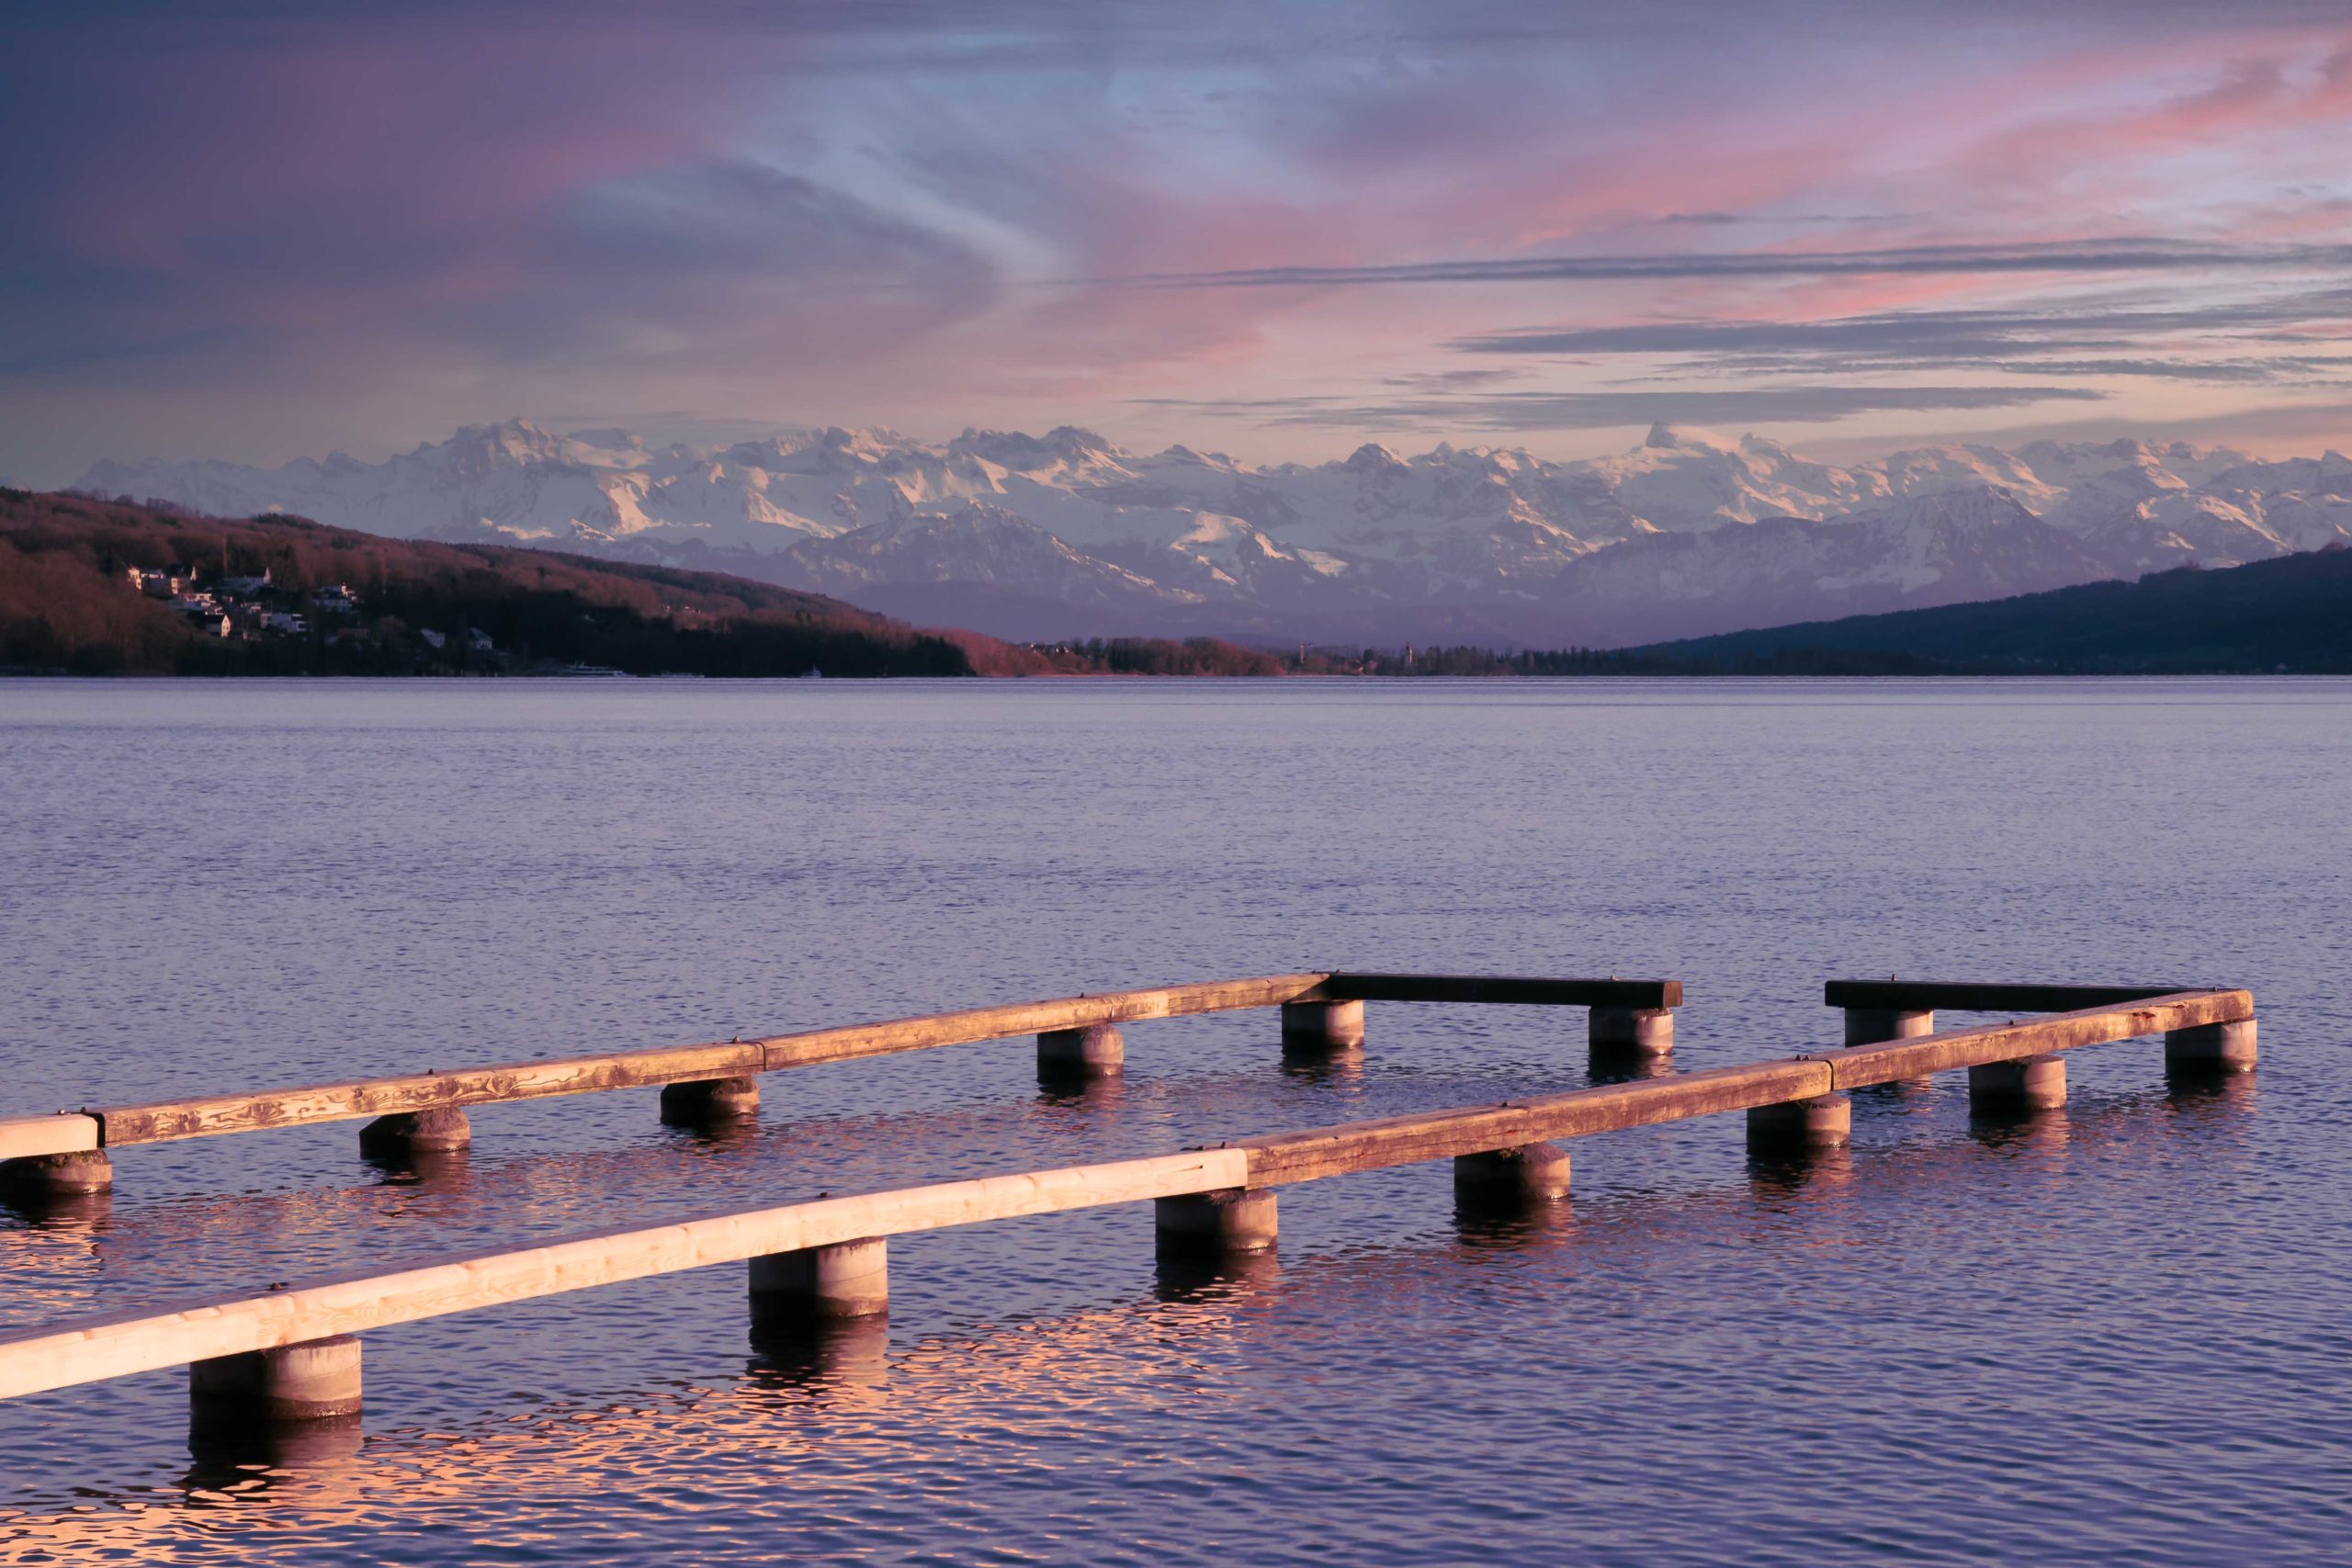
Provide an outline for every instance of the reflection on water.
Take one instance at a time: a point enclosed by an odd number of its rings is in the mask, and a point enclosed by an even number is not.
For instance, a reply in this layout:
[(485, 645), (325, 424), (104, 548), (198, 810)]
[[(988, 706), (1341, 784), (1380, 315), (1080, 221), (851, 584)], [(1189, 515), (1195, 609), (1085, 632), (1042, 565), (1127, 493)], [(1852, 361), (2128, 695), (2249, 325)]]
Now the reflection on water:
[[(709, 1133), (662, 1127), (650, 1090), (481, 1109), (468, 1155), (372, 1164), (347, 1124), (119, 1150), (116, 1193), (62, 1211), (0, 1213), (0, 1317), (12, 1324), (838, 1192), (1094, 1160), (1834, 1045), (1820, 981), (1845, 973), (2095, 980), (2191, 975), (2254, 987), (2264, 1010), (2265, 1079), (2167, 1079), (2154, 1041), (2071, 1052), (2064, 1111), (1998, 1123), (1971, 1117), (1963, 1076), (1855, 1096), (1852, 1145), (1800, 1161), (1751, 1162), (1736, 1114), (1578, 1140), (1575, 1200), (1504, 1213), (1460, 1206), (1443, 1162), (1283, 1189), (1280, 1248), (1220, 1267), (1157, 1257), (1148, 1203), (893, 1240), (891, 1315), (814, 1339), (751, 1341), (742, 1269), (716, 1269), (371, 1333), (365, 1437), (192, 1453), (182, 1371), (0, 1404), (0, 1556), (257, 1564), (966, 1559), (1412, 1562), (1561, 1557), (1605, 1564), (2328, 1560), (2346, 1529), (2347, 1291), (2352, 996), (2318, 934), (2352, 928), (2352, 879), (2327, 845), (2352, 745), (2344, 683), (1527, 683), (1472, 687), (672, 689), (0, 686), (1, 797), (0, 1054), (22, 1108), (790, 1029), (1164, 980), (1318, 967), (1673, 975), (1688, 987), (1672, 1059), (1593, 1063), (1579, 1012), (1374, 1004), (1363, 1052), (1286, 1060), (1269, 1014), (1136, 1023), (1120, 1078), (1041, 1088), (1028, 1039), (767, 1076), (761, 1119)], [(1820, 1493), (1863, 1453), (1888, 1485)]]

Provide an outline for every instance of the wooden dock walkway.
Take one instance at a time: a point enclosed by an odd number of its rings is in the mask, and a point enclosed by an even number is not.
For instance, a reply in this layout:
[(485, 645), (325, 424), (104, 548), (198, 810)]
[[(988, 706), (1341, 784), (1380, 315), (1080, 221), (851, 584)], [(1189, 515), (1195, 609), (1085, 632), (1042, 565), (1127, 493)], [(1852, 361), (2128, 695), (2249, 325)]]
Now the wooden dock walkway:
[[(1463, 1192), (1540, 1201), (1566, 1192), (1569, 1156), (1554, 1140), (1745, 1110), (1751, 1148), (1797, 1153), (1846, 1141), (1846, 1090), (1970, 1068), (1973, 1102), (2025, 1111), (2064, 1102), (2063, 1051), (2162, 1032), (2172, 1069), (2245, 1070), (2254, 1065), (2253, 998), (2238, 988), (2133, 994), (2107, 988), (2090, 1004), (2046, 1017), (1854, 1044), (1783, 1058), (1442, 1111), (1247, 1138), (1170, 1155), (837, 1197), (650, 1227), (602, 1232), (526, 1248), (476, 1253), (422, 1267), (355, 1275), (17, 1330), (0, 1336), (0, 1397), (11, 1397), (188, 1363), (198, 1412), (227, 1410), (259, 1423), (357, 1418), (362, 1331), (722, 1263), (748, 1262), (753, 1317), (797, 1324), (887, 1310), (887, 1238), (894, 1235), (1152, 1199), (1162, 1246), (1244, 1252), (1273, 1244), (1276, 1187), (1410, 1163), (1452, 1159)], [(1831, 1004), (1913, 1012), (1929, 999), (1951, 1009), (1995, 998), (2081, 1001), (2081, 991), (2052, 987), (1928, 987), (1894, 992), (1833, 983)]]
[(1040, 1070), (1049, 1076), (1093, 1076), (1120, 1070), (1123, 1023), (1237, 1010), (1279, 1008), (1285, 1046), (1342, 1050), (1362, 1043), (1365, 1001), (1584, 1007), (1590, 1010), (1589, 1035), (1594, 1050), (1660, 1054), (1672, 1048), (1672, 1010), (1682, 1003), (1682, 987), (1675, 980), (1311, 972), (1102, 993), (728, 1042), (420, 1072), (345, 1082), (0, 1119), (0, 1179), (61, 1192), (97, 1192), (112, 1184), (109, 1150), (126, 1145), (263, 1131), (340, 1120), (373, 1118), (362, 1145), (392, 1153), (456, 1148), (471, 1141), (466, 1108), (530, 1099), (661, 1086), (664, 1119), (689, 1123), (753, 1113), (758, 1104), (757, 1075), (790, 1068), (1032, 1034), (1037, 1035)]

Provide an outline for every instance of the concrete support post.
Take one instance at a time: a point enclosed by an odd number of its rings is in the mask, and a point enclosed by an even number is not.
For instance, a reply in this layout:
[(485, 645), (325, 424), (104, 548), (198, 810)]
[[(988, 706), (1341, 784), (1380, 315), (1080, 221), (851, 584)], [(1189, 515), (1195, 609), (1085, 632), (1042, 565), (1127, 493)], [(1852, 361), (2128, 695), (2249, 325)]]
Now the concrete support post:
[(78, 1197), (109, 1191), (114, 1179), (110, 1159), (105, 1150), (86, 1150), (0, 1161), (0, 1190), (15, 1197), (35, 1201)]
[(356, 1418), (362, 1409), (362, 1346), (356, 1336), (340, 1336), (194, 1362), (189, 1367), (192, 1422), (198, 1427), (255, 1428)]
[(1041, 1080), (1068, 1081), (1117, 1076), (1124, 1070), (1124, 1036), (1116, 1024), (1105, 1023), (1040, 1032), (1037, 1037), (1037, 1066)]
[(1874, 1043), (1933, 1034), (1935, 1027), (1935, 1013), (1931, 1010), (1904, 1010), (1860, 1008), (1844, 1009), (1844, 1043), (1849, 1046)]
[[(1926, 1010), (1905, 1010), (1860, 1008), (1844, 1009), (1844, 1043), (1849, 1046), (1877, 1043), (1933, 1034), (1935, 1028), (1935, 1013)], [(1924, 1092), (1932, 1088), (1932, 1076), (1894, 1080), (1873, 1087), (1881, 1091)]]
[(1187, 1253), (1227, 1254), (1259, 1252), (1274, 1247), (1277, 1236), (1277, 1198), (1273, 1190), (1236, 1189), (1155, 1200), (1158, 1243), (1162, 1250)]
[(887, 1313), (888, 1304), (887, 1236), (755, 1257), (749, 1262), (749, 1297), (754, 1326), (787, 1326), (872, 1316)]
[(1968, 1068), (1971, 1111), (1999, 1114), (2055, 1110), (2066, 1102), (2066, 1077), (2064, 1058), (2056, 1055), (2042, 1055), (1977, 1066)]
[(2165, 1063), (2167, 1069), (2199, 1073), (2238, 1073), (2255, 1070), (2257, 1057), (2257, 1032), (2255, 1019), (2173, 1030), (2165, 1034)]
[(368, 1122), (359, 1133), (362, 1153), (379, 1156), (400, 1157), (420, 1154), (445, 1153), (465, 1148), (470, 1144), (470, 1122), (463, 1108), (449, 1106), (421, 1111), (389, 1114)]
[(1844, 1094), (1829, 1094), (1804, 1100), (1751, 1108), (1747, 1112), (1748, 1145), (1752, 1153), (1782, 1154), (1841, 1147), (1849, 1142), (1851, 1118), (1851, 1100)]
[(1453, 1162), (1456, 1201), (1501, 1206), (1523, 1206), (1566, 1199), (1570, 1190), (1571, 1163), (1569, 1152), (1557, 1143), (1543, 1142), (1497, 1151), (1456, 1156)]
[(1596, 1006), (1589, 1010), (1589, 1045), (1593, 1055), (1663, 1055), (1672, 1052), (1674, 1038), (1674, 1015), (1671, 1010)]
[(757, 1077), (746, 1076), (664, 1084), (660, 1094), (660, 1121), (663, 1125), (697, 1128), (756, 1118), (762, 1099)]
[(1282, 1041), (1286, 1049), (1314, 1051), (1351, 1050), (1361, 1046), (1364, 1040), (1363, 1002), (1360, 1000), (1286, 1002), (1280, 1005)]

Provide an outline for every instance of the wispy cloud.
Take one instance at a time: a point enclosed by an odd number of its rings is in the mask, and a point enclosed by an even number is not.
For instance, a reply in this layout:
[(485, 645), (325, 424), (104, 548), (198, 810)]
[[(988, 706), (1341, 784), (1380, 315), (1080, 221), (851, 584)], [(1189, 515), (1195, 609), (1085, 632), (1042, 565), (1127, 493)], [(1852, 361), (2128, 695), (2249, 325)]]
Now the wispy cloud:
[(1977, 411), (2021, 407), (2047, 401), (2097, 401), (2108, 394), (2080, 388), (2022, 387), (1797, 385), (1717, 390), (1489, 393), (1367, 403), (1314, 396), (1230, 401), (1135, 400), (1142, 405), (1248, 417), (1271, 424), (1391, 430), (1473, 429), (1504, 432), (1597, 430), (1665, 423), (1724, 424), (1830, 422), (1870, 412)]
[(2186, 243), (2148, 236), (2127, 236), (2091, 242), (2055, 242), (2017, 244), (1934, 244), (1859, 250), (1713, 252), (1503, 257), (1341, 266), (1271, 266), (1212, 272), (1145, 274), (1124, 281), (1171, 288), (1329, 288), (1399, 285), (1578, 282), (1677, 279), (1786, 278), (1917, 274), (1960, 275), (2250, 271), (2310, 273), (2352, 267), (2352, 245), (2327, 243), (2240, 244)]
[(1122, 437), (1247, 447), (1256, 423), (1295, 418), (1564, 430), (1667, 418), (1854, 423), (1848, 434), (1981, 428), (1984, 410), (2107, 394), (2102, 412), (2226, 414), (2248, 388), (2327, 376), (2346, 322), (2320, 296), (2352, 275), (2352, 27), (2341, 0), (1965, 0), (1908, 7), (1856, 0), (1211, 0), (1178, 8), (1155, 0), (686, 0), (655, 8), (626, 1), (27, 0), (1, 52), (0, 468), (68, 478), (94, 457), (138, 452), (277, 459), (337, 445), (377, 453), (512, 412), (705, 410), (757, 422), (871, 422), (920, 429), (1136, 417)]

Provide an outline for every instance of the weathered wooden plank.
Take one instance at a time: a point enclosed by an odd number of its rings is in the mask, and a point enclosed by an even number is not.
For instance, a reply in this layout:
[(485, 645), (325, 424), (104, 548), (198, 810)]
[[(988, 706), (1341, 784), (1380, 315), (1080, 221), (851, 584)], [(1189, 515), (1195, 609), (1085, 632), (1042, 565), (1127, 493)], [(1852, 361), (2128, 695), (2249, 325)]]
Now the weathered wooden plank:
[[(1112, 992), (778, 1035), (757, 1040), (407, 1074), (345, 1083), (209, 1096), (95, 1111), (105, 1146), (206, 1136), (338, 1120), (720, 1077), (1076, 1028), (1272, 1006), (1290, 1001), (1334, 999), (1327, 972), (1310, 972)], [(1371, 976), (1353, 977), (1396, 999), (1673, 1007), (1681, 999), (1678, 982)]]
[(1114, 1021), (1257, 1008), (1317, 995), (1324, 974), (1308, 973), (1139, 989), (978, 1010), (744, 1041), (410, 1074), (354, 1082), (207, 1097), (96, 1111), (106, 1146), (198, 1137), (354, 1118), (720, 1077)]
[(2211, 990), (2147, 998), (2131, 1007), (2096, 1008), (2010, 1023), (1985, 1026), (1816, 1054), (1812, 1059), (1829, 1065), (1839, 1090), (2206, 1024), (2240, 1021), (2254, 1016), (2251, 994), (2244, 990)]
[(1234, 1188), (1246, 1182), (1248, 1156), (1238, 1149), (1203, 1151), (828, 1199), (660, 1226), (591, 1235), (525, 1250), (482, 1253), (427, 1267), (314, 1281), (274, 1292), (94, 1318), (0, 1334), (0, 1398), (7, 1397), (677, 1271), (871, 1237)]
[(767, 1070), (1084, 1027), (1273, 1006), (1285, 1001), (1322, 999), (1328, 975), (1317, 972), (1138, 989), (924, 1016), (771, 1037), (761, 1041)]
[(1387, 1000), (1415, 1002), (1620, 1007), (1636, 1009), (1669, 1009), (1682, 1005), (1682, 986), (1676, 980), (1407, 975), (1342, 972), (1329, 975), (1323, 990), (1333, 999)]
[(2021, 985), (1900, 980), (1832, 980), (1825, 985), (1825, 1004), (1832, 1007), (1889, 1010), (1941, 1010), (2022, 1012), (2068, 1011), (2115, 1006), (2153, 997), (2178, 994), (2202, 987), (2170, 986), (2106, 986)]
[(1494, 1106), (1419, 1114), (1237, 1140), (1233, 1145), (1250, 1151), (1251, 1186), (1279, 1185), (1396, 1165), (1444, 1158), (1806, 1098), (1830, 1092), (1833, 1076), (1824, 1063), (1790, 1058), (1516, 1100)]
[(763, 1054), (754, 1043), (695, 1045), (414, 1074), (344, 1083), (97, 1110), (106, 1146), (187, 1138), (439, 1108), (648, 1086), (761, 1071)]
[(56, 1114), (0, 1119), (0, 1160), (94, 1150), (99, 1147), (99, 1122), (94, 1115), (82, 1112), (62, 1112)]

